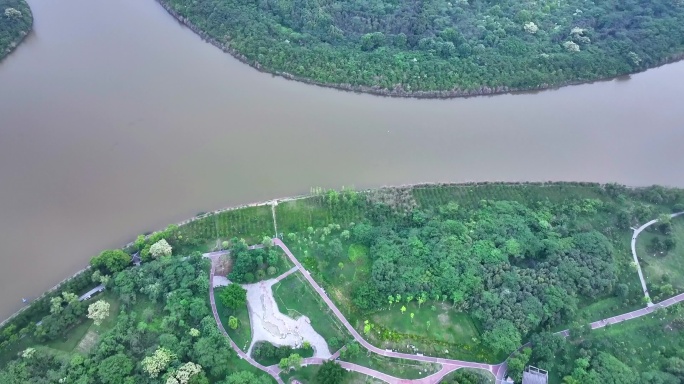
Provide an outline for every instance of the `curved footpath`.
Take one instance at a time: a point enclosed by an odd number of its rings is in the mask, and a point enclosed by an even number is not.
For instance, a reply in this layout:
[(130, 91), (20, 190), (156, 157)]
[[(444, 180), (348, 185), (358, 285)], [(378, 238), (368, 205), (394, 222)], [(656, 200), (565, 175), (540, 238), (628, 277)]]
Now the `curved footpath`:
[[(636, 241), (639, 234), (645, 229), (659, 221), (657, 218), (648, 222), (637, 228), (633, 228), (634, 232), (631, 241), (631, 250), (641, 283), (644, 295), (647, 299), (647, 306), (653, 306), (647, 287), (637, 255), (636, 250)], [(671, 218), (674, 218), (683, 214), (684, 214), (684, 211), (676, 213), (670, 215)]]
[[(506, 362), (495, 365), (395, 352), (378, 348), (366, 341), (346, 319), (320, 286), (316, 282), (283, 242), (279, 238), (274, 238), (273, 243), (284, 251), (296, 266), (277, 278), (281, 280), (299, 269), (310, 284), (354, 338), (358, 342), (368, 350), (379, 355), (416, 361), (440, 364), (442, 368), (436, 373), (421, 379), (400, 379), (369, 368), (346, 362), (339, 361), (340, 365), (347, 370), (355, 371), (392, 384), (414, 383), (419, 384), (435, 384), (440, 382), (446, 375), (460, 368), (468, 368), (481, 369), (491, 372), (496, 378), (496, 384), (503, 382), (507, 367)], [(590, 324), (591, 329), (595, 329), (648, 315), (660, 309), (665, 308), (684, 301), (684, 293), (672, 297), (655, 304), (651, 302), (636, 252), (636, 241), (639, 234), (648, 227), (656, 223), (659, 219), (654, 219), (635, 229), (631, 243), (632, 252), (645, 295), (648, 299), (647, 307), (620, 315), (596, 321)], [(232, 347), (238, 354), (242, 358), (255, 367), (271, 375), (280, 384), (284, 384), (279, 375), (282, 370), (276, 365), (265, 367), (254, 360), (240, 349), (230, 338), (222, 325), (216, 309), (214, 294), (213, 281), (215, 269), (215, 263), (219, 256), (229, 254), (228, 250), (203, 254), (212, 260), (212, 265), (210, 275), (210, 301), (215, 320), (223, 335), (229, 338)], [(317, 358), (308, 358), (303, 360), (303, 365), (322, 364), (327, 360)], [(569, 336), (569, 329), (557, 333), (565, 336)], [(673, 218), (684, 214), (684, 211), (669, 215)], [(339, 351), (330, 358), (335, 359), (340, 355)], [(249, 249), (261, 248), (257, 245)]]

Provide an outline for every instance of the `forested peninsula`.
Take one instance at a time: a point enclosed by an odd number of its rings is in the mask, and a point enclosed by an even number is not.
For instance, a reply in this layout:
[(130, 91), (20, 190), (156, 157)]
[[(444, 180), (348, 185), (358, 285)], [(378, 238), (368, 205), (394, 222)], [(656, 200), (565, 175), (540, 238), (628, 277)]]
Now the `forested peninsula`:
[[(681, 384), (684, 380), (684, 263), (684, 190), (660, 187), (630, 188), (614, 184), (573, 183), (425, 185), (364, 191), (313, 189), (310, 195), (208, 213), (158, 232), (142, 235), (122, 249), (106, 250), (93, 258), (88, 269), (39, 298), (0, 328), (0, 382), (11, 384), (36, 383), (124, 384), (251, 384), (291, 382), (337, 384), (366, 382), (366, 374), (391, 377), (394, 382), (440, 374), (440, 358), (463, 367), (441, 378), (444, 383), (484, 384), (507, 366), (507, 375), (520, 384), (523, 368), (530, 364), (548, 371), (551, 384)], [(291, 347), (251, 339), (259, 334), (245, 290), (272, 285), (273, 310), (292, 317), (306, 316), (333, 356), (331, 360), (311, 359), (313, 339)], [(390, 357), (370, 351), (371, 347), (398, 355)], [(639, 270), (646, 276), (643, 287)]]
[(3, 12), (0, 16), (0, 61), (15, 49), (31, 30), (33, 21), (33, 17), (30, 9), (25, 0), (0, 0), (0, 12)]
[(517, 1), (459, 0), (435, 0), (412, 2), (384, 0), (371, 1), (363, 0), (328, 1), (272, 0), (249, 1), (227, 0), (198, 1), (188, 0), (158, 0), (173, 14), (211, 42), (260, 70), (315, 84), (392, 96), (435, 97), (450, 97), (547, 88), (614, 77), (636, 72), (682, 58), (684, 51), (684, 0), (610, 0), (600, 1), (568, 0)]

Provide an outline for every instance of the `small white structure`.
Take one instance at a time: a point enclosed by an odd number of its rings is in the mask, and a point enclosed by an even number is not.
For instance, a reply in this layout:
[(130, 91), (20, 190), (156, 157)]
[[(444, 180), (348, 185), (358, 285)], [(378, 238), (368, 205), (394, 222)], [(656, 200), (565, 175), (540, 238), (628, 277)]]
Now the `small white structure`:
[(548, 384), (548, 372), (544, 370), (532, 366), (528, 366), (523, 373), (522, 384)]

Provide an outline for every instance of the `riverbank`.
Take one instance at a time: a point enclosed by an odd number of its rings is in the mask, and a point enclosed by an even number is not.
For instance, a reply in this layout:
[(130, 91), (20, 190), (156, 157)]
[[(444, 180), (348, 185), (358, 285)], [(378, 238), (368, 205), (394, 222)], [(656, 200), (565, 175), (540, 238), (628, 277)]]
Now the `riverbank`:
[[(33, 15), (31, 9), (25, 0), (4, 0), (0, 2), (0, 12), (2, 12), (3, 22), (0, 26), (0, 62), (12, 53), (26, 38), (31, 33), (33, 26)], [(18, 14), (11, 11), (7, 15), (6, 11), (12, 9), (20, 13)]]
[(261, 72), (291, 80), (325, 88), (330, 88), (349, 92), (371, 94), (376, 96), (423, 99), (442, 99), (463, 98), (509, 94), (515, 94), (534, 93), (546, 90), (555, 90), (569, 86), (612, 81), (616, 79), (644, 72), (668, 64), (684, 60), (684, 52), (664, 58), (653, 65), (639, 70), (621, 73), (616, 75), (589, 80), (566, 81), (558, 84), (548, 84), (544, 83), (537, 86), (525, 87), (516, 87), (502, 86), (494, 87), (482, 86), (477, 89), (469, 90), (458, 89), (435, 91), (408, 91), (400, 87), (391, 89), (339, 83), (328, 83), (314, 80), (310, 78), (296, 75), (286, 72), (270, 70), (265, 68), (257, 60), (251, 60), (228, 44), (223, 44), (198, 27), (187, 18), (181, 15), (163, 0), (156, 0), (165, 10), (179, 22), (191, 30), (205, 41), (213, 45), (224, 52), (229, 54), (241, 62)]

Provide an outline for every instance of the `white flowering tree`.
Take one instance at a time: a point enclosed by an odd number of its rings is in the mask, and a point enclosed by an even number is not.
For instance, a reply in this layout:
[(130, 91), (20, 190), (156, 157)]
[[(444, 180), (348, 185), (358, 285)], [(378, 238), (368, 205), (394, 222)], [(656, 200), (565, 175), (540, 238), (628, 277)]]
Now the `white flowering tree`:
[(148, 356), (144, 358), (142, 362), (143, 370), (148, 373), (151, 378), (157, 378), (161, 372), (166, 369), (171, 361), (175, 358), (174, 354), (167, 349), (163, 348), (158, 348), (152, 356)]
[(578, 27), (574, 27), (571, 31), (571, 36), (574, 41), (578, 41), (581, 43), (585, 44), (589, 44), (591, 41), (589, 37), (585, 35), (586, 31), (586, 30), (582, 28)]
[(11, 7), (7, 8), (6, 8), (4, 12), (5, 16), (12, 19), (20, 18), (22, 15), (22, 13), (16, 9)]
[(21, 354), (22, 358), (29, 359), (30, 359), (35, 355), (36, 349), (34, 348), (26, 348)]
[(95, 325), (99, 326), (105, 318), (109, 317), (110, 304), (103, 300), (99, 300), (88, 307), (88, 312), (87, 317), (93, 320)]
[(564, 48), (569, 52), (579, 52), (580, 50), (580, 46), (576, 43), (572, 41), (567, 41), (563, 43)]
[(165, 239), (161, 239), (154, 244), (150, 247), (150, 253), (154, 258), (158, 258), (162, 256), (170, 256), (172, 253), (172, 248)]
[(524, 29), (527, 33), (534, 34), (538, 31), (538, 26), (533, 22), (529, 22), (524, 24)]
[(202, 371), (202, 367), (199, 365), (192, 362), (188, 362), (183, 365), (176, 371), (171, 374), (167, 379), (166, 384), (188, 384), (191, 378)]
[(58, 296), (57, 296), (50, 299), (50, 313), (53, 314), (60, 313), (63, 309), (62, 305), (63, 301), (62, 297)]

